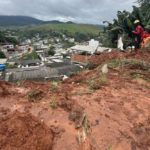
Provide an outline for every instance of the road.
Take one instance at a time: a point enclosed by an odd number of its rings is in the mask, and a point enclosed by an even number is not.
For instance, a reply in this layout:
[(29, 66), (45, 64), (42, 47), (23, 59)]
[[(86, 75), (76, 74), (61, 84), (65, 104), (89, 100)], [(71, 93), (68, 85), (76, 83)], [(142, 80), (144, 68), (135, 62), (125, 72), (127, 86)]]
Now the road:
[(29, 47), (30, 49), (31, 50), (27, 53), (29, 54), (33, 52), (33, 47)]

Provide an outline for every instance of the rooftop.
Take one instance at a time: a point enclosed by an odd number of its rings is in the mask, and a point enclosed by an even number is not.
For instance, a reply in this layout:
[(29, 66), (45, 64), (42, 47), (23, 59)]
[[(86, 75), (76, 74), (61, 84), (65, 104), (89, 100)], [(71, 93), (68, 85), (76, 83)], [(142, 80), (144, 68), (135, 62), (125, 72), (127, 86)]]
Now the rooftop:
[(36, 63), (40, 63), (42, 61), (38, 60), (24, 60), (22, 61), (15, 59), (14, 60), (8, 59), (7, 62), (15, 62), (17, 64), (26, 65)]
[(56, 69), (44, 68), (39, 68), (37, 69), (23, 70), (21, 69), (17, 71), (14, 72), (14, 71), (10, 73), (5, 75), (5, 79), (6, 79), (11, 82), (16, 82), (20, 80), (30, 80), (34, 81), (32, 80), (37, 81), (46, 81), (46, 79), (50, 78), (54, 78), (58, 77), (58, 71)]
[(94, 47), (88, 46), (77, 45), (70, 48), (73, 50), (83, 51), (92, 52), (96, 52), (94, 51), (98, 48)]
[(5, 64), (7, 60), (8, 59), (3, 58), (5, 59), (0, 59), (0, 64)]

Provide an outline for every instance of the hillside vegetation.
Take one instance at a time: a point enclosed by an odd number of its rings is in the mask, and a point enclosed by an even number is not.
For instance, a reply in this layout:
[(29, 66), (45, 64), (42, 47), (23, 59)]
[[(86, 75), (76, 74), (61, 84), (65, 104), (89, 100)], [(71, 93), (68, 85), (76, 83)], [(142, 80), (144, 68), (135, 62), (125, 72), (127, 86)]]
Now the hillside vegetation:
[(118, 11), (117, 14), (117, 18), (113, 20), (113, 23), (106, 21), (103, 22), (108, 24), (108, 26), (104, 28), (105, 36), (106, 38), (103, 44), (108, 47), (116, 47), (117, 45), (118, 34), (121, 34), (125, 43), (125, 47), (131, 45), (132, 39), (132, 31), (137, 29), (136, 28), (134, 24), (135, 19), (136, 20), (139, 20), (141, 25), (145, 31), (149, 32), (150, 34), (150, 1), (148, 0), (137, 0), (137, 4), (141, 7), (133, 6), (133, 11), (131, 12), (129, 12), (125, 10), (121, 12), (122, 11)]
[(47, 25), (43, 25), (35, 27), (29, 30), (35, 30), (39, 31), (46, 30), (54, 30), (58, 32), (62, 32), (64, 30), (68, 30), (66, 31), (73, 33), (71, 34), (75, 34), (77, 32), (86, 34), (89, 33), (95, 34), (99, 34), (99, 33), (101, 29), (97, 27), (91, 25), (83, 24), (45, 24)]

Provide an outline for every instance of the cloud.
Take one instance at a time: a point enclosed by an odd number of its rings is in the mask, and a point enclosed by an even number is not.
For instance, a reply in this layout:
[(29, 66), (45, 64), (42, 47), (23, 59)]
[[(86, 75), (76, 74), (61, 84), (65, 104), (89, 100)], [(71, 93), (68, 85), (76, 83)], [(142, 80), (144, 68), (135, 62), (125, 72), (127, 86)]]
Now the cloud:
[(39, 19), (47, 21), (48, 20), (72, 21), (79, 23), (102, 24), (101, 23), (106, 20), (108, 21), (112, 21), (116, 16), (118, 10), (123, 11), (123, 10), (132, 11), (132, 5), (134, 4), (135, 0), (125, 0), (127, 1), (119, 0), (31, 0), (0, 0), (0, 14), (3, 15), (18, 15), (31, 16), (36, 18)]

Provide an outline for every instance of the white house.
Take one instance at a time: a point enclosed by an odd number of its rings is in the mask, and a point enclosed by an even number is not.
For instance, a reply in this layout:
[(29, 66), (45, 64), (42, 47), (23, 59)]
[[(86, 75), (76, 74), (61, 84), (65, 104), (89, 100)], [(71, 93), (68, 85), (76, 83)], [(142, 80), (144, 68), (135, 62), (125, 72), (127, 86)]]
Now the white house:
[(55, 39), (57, 40), (55, 41), (60, 42), (60, 39), (58, 38)]
[(28, 40), (27, 38), (26, 43), (31, 44), (31, 40), (29, 38)]
[(71, 48), (72, 52), (75, 53), (80, 54), (85, 51), (86, 52), (89, 54), (93, 54), (96, 50), (96, 47), (86, 46), (81, 45), (77, 45), (72, 47)]
[(89, 46), (94, 47), (98, 47), (99, 45), (99, 41), (96, 41), (93, 39), (92, 38), (90, 42), (89, 40)]
[(24, 50), (23, 51), (24, 54), (28, 52), (29, 46), (28, 44), (20, 44), (19, 46), (18, 44), (18, 49)]
[(3, 47), (2, 51), (5, 53), (9, 52), (8, 51), (8, 49), (14, 49), (14, 45), (12, 44), (5, 44), (7, 45), (3, 45)]
[(71, 42), (75, 42), (75, 39), (73, 38), (71, 38), (67, 41)]

